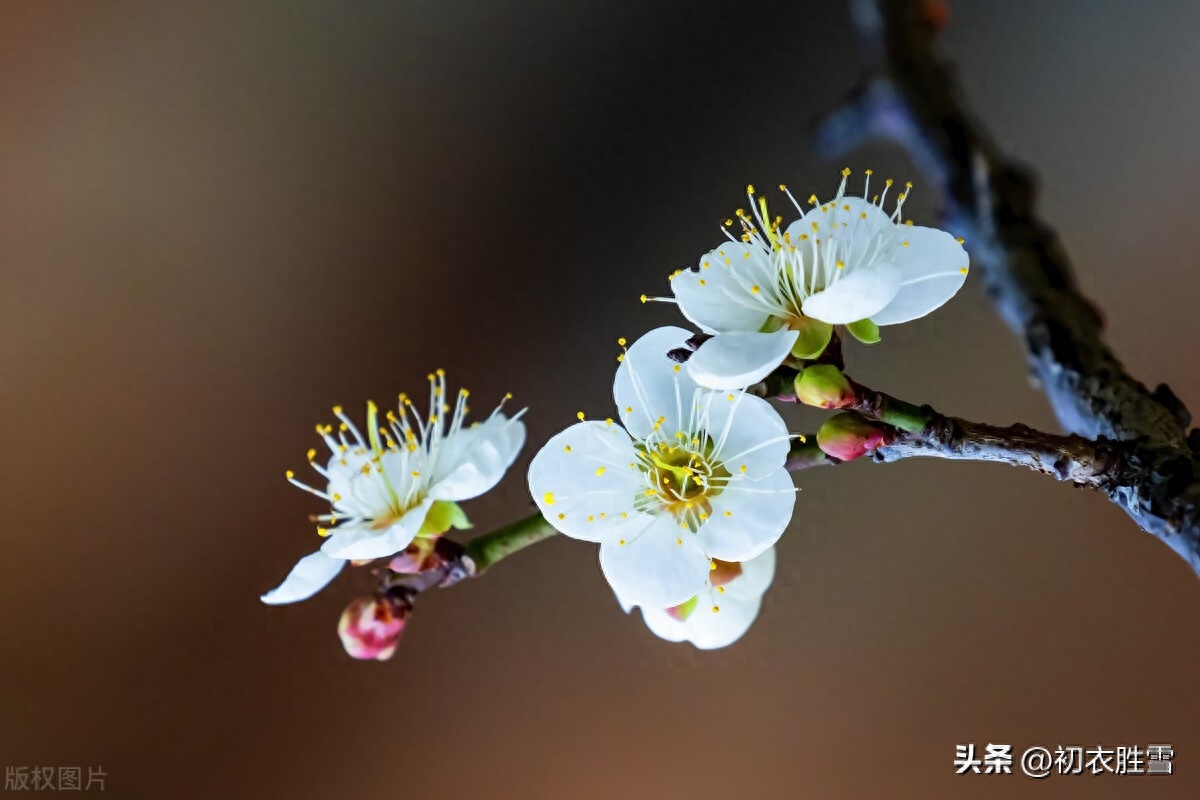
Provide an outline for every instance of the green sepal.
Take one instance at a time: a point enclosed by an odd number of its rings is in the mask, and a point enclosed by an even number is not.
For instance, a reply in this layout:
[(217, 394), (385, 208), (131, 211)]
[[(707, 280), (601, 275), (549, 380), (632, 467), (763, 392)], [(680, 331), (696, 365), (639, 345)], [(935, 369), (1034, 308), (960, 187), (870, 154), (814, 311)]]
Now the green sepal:
[(683, 603), (666, 610), (668, 614), (678, 621), (683, 622), (694, 612), (698, 604), (699, 597), (698, 594)]
[(468, 529), (472, 526), (464, 511), (457, 503), (452, 501), (438, 500), (432, 504), (417, 535), (422, 536), (434, 536), (443, 534), (452, 527), (459, 530)]
[(834, 329), (833, 325), (806, 317), (801, 322), (799, 327), (793, 326), (800, 334), (791, 349), (791, 355), (795, 358), (805, 360), (815, 359), (822, 354), (831, 341)]
[(879, 326), (869, 319), (863, 319), (855, 322), (849, 323), (845, 326), (850, 334), (859, 341), (865, 344), (873, 344), (879, 342), (881, 338)]

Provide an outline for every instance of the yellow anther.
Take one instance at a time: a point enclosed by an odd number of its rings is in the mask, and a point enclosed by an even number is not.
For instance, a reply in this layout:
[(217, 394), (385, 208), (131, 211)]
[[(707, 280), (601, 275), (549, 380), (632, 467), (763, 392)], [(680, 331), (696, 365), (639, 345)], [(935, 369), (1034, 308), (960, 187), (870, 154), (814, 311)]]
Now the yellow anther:
[(865, 175), (869, 176), (873, 174), (873, 170), (867, 168), (864, 172)]
[(436, 370), (436, 373), (438, 377), (445, 377), (445, 370), (440, 368)]
[(717, 565), (715, 561), (710, 561), (710, 571), (714, 571), (717, 569)]
[(848, 177), (851, 173), (851, 171), (849, 167), (845, 167), (841, 172), (842, 177)]
[(622, 337), (618, 338), (617, 342), (620, 346), (624, 346), (628, 343), (625, 337)]
[(720, 586), (718, 587), (717, 588), (717, 592), (722, 594), (726, 592), (724, 586)]
[(420, 472), (414, 469), (411, 473), (412, 477), (420, 477)]
[(596, 469), (595, 473), (597, 476), (601, 476), (605, 473), (606, 469), (604, 466), (601, 466)]
[(724, 224), (726, 227), (730, 226), (734, 223), (733, 222), (732, 218), (729, 218), (725, 220)]
[(843, 206), (843, 210), (848, 211), (850, 210), (850, 208), (849, 204), (846, 204)]
[(959, 269), (960, 273), (964, 275), (968, 274), (968, 267), (963, 267)]
[(645, 496), (653, 496), (655, 493), (655, 491), (651, 489), (647, 489), (643, 492)]
[(731, 517), (732, 515), (732, 511), (730, 510), (726, 510), (723, 514), (727, 517)]
[(907, 241), (902, 241), (902, 247), (907, 247), (909, 246), (909, 242)]
[(905, 183), (906, 188), (911, 189), (913, 186), (913, 182), (909, 181)]
[(557, 514), (557, 519), (561, 520), (565, 519), (566, 514), (562, 513)]
[(836, 263), (836, 268), (839, 269), (844, 269), (845, 267), (845, 262), (840, 260), (839, 259)]
[(677, 538), (676, 543), (678, 544), (677, 545), (681, 546), (683, 545), (683, 541), (682, 538)]
[(779, 190), (785, 192), (787, 191), (787, 186), (784, 184), (779, 184)]
[(749, 259), (751, 255), (750, 251), (747, 250), (744, 254), (744, 259), (748, 260)]
[(585, 418), (585, 414), (583, 411), (579, 411), (576, 416), (582, 422)]
[(314, 449), (309, 449), (306, 454), (307, 460), (311, 461), (315, 459), (317, 451)]
[(965, 239), (962, 237), (956, 237), (956, 242), (961, 245), (965, 243)]
[(818, 205), (817, 195), (813, 194), (808, 198), (808, 202), (813, 205)]
[(641, 294), (640, 297), (640, 302), (644, 304), (644, 303), (648, 302), (648, 298), (646, 294)]
[(706, 285), (706, 281), (703, 279), (699, 279), (698, 283), (702, 287)]
[(751, 195), (755, 193), (755, 189), (753, 185), (749, 184), (748, 186), (747, 184), (747, 193)]
[(572, 447), (568, 444), (569, 445), (565, 445), (564, 449), (565, 453), (571, 453), (572, 451)]
[(622, 546), (626, 545), (626, 540), (624, 539), (620, 539), (618, 543), (618, 544)]
[(285, 477), (290, 480), (294, 478), (294, 472), (291, 470), (287, 470), (285, 473)]
[(554, 494), (551, 492), (546, 492), (544, 495), (543, 500), (546, 505), (552, 505), (556, 502)]
[(626, 512), (621, 512), (621, 517), (624, 518), (628, 518), (628, 513)]
[(322, 537), (328, 537), (330, 534), (329, 530), (323, 527), (318, 527), (317, 530), (318, 535)]
[(744, 464), (739, 467), (739, 472), (744, 474), (747, 470), (747, 465)]
[(611, 427), (613, 423), (614, 422), (612, 418), (606, 418), (605, 421), (605, 425), (609, 427)]
[(885, 180), (885, 186), (887, 187), (891, 187), (894, 183), (893, 179), (889, 178)]
[(336, 405), (332, 407), (332, 412), (336, 415), (340, 415), (343, 413), (343, 409), (341, 405)]
[(717, 614), (720, 610), (719, 606), (713, 604), (712, 608), (712, 612)]
[(595, 519), (594, 515), (588, 515), (586, 521), (590, 523), (595, 521)]
[(339, 502), (342, 500), (342, 496), (338, 493), (334, 493), (332, 496), (332, 500), (335, 502)]
[(678, 373), (681, 371), (681, 365), (677, 364), (673, 366), (673, 372)]
[(752, 285), (751, 289), (752, 293), (757, 295), (761, 292), (761, 288), (757, 285)]
[(633, 410), (631, 406), (626, 406), (624, 411), (628, 414), (632, 414)]

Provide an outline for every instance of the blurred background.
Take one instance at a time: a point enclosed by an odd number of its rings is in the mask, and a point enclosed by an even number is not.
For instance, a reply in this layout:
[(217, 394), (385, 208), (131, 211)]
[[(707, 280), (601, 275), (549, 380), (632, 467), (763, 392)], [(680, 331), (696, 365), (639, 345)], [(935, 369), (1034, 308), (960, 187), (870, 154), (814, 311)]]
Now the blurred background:
[[(321, 505), (286, 484), (335, 402), (350, 408), (422, 389), (424, 374), (440, 365), (486, 409), (507, 390), (528, 407), (529, 444), (501, 489), (466, 507), (481, 532), (531, 512), (523, 471), (536, 447), (583, 410), (606, 417), (617, 339), (677, 320), (671, 306), (641, 306), (637, 296), (665, 292), (667, 275), (719, 241), (716, 223), (742, 202), (746, 182), (830, 193), (844, 164), (817, 161), (806, 144), (810, 122), (854, 83), (861, 61), (842, 3), (636, 3), (530, 0), (304, 3), (0, 2), (0, 414), (4, 420), (0, 598), (0, 763), (103, 766), (112, 797), (811, 798), (1200, 797), (1200, 581), (1170, 551), (1097, 496), (1003, 466), (912, 461), (803, 472), (796, 518), (779, 545), (779, 571), (756, 626), (733, 648), (708, 654), (660, 641), (616, 604), (589, 544), (555, 539), (510, 559), (485, 578), (422, 599), (393, 662), (355, 663), (334, 634), (340, 609), (371, 582), (350, 570), (311, 602), (267, 609), (257, 599), (318, 543), (305, 517)], [(1087, 292), (1108, 311), (1111, 343), (1143, 381), (1165, 382), (1200, 412), (1195, 203), (1200, 192), (1198, 4), (1187, 2), (954, 2), (944, 39), (975, 109), (1007, 149), (1037, 166), (1044, 180), (1043, 212), (1062, 234)], [(1055, 426), (1043, 397), (1028, 384), (1021, 350), (973, 281), (942, 311), (847, 353), (852, 375), (908, 399), (980, 421)], [(956, 743), (1032, 745), (1175, 745), (1173, 777), (954, 776)], [(920, 223), (936, 220), (936, 199), (897, 151), (877, 145), (847, 163), (918, 183), (909, 208)]]

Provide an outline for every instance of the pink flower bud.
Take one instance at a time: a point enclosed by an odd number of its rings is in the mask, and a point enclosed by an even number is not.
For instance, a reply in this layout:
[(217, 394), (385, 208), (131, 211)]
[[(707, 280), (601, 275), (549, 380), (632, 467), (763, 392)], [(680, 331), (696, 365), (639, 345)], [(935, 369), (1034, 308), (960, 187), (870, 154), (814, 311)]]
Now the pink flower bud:
[(835, 365), (821, 364), (807, 367), (795, 378), (794, 385), (797, 399), (804, 404), (822, 408), (842, 408), (855, 402), (855, 393), (848, 379)]
[(817, 443), (823, 452), (842, 461), (853, 460), (891, 442), (894, 438), (893, 432), (884, 425), (872, 421), (854, 412), (843, 412), (832, 417), (821, 426), (817, 433)]
[(360, 597), (351, 602), (342, 613), (338, 626), (338, 634), (347, 653), (356, 659), (384, 661), (390, 658), (394, 653), (411, 607), (405, 599), (387, 596)]

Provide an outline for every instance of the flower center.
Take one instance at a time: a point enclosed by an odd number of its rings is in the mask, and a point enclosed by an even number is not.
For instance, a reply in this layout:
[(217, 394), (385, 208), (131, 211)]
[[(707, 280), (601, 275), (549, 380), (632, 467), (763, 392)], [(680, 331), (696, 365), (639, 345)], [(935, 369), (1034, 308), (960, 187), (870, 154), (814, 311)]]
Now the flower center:
[(710, 436), (705, 432), (690, 440), (681, 434), (677, 434), (681, 444), (672, 446), (664, 442), (640, 447), (642, 468), (647, 477), (648, 488), (637, 505), (648, 511), (651, 507), (670, 513), (685, 526), (695, 531), (712, 511), (711, 500), (720, 494), (731, 475), (724, 465), (712, 457), (715, 446)]

